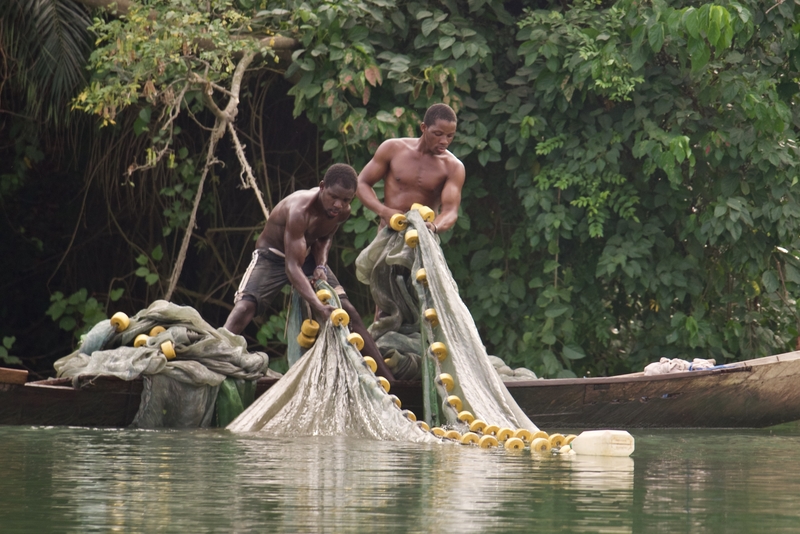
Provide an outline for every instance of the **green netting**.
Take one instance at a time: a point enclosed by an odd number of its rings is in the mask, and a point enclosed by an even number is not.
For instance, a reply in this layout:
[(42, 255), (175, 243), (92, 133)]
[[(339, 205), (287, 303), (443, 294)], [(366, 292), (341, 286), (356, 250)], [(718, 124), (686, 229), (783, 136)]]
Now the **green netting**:
[[(228, 378), (237, 381), (233, 386), (239, 392), (239, 403), (243, 406), (254, 394), (254, 381), (268, 373), (268, 356), (260, 352), (248, 352), (245, 338), (230, 333), (224, 328), (216, 329), (204, 321), (194, 309), (159, 300), (130, 318), (130, 326), (118, 334), (108, 320), (100, 322), (88, 333), (80, 347), (73, 353), (58, 360), (55, 364), (57, 376), (76, 378), (80, 376), (109, 375), (129, 381), (142, 376), (144, 385), (139, 409), (132, 426), (144, 428), (175, 427), (206, 427), (213, 424), (215, 412), (215, 406), (220, 385)], [(163, 326), (165, 331), (149, 338), (142, 347), (131, 346), (138, 335), (149, 333), (154, 326)], [(177, 358), (169, 362), (161, 349), (161, 343), (172, 341)], [(235, 407), (224, 406), (223, 410), (229, 419)], [(229, 398), (233, 394), (225, 388)]]
[[(408, 352), (416, 339), (421, 339), (417, 358), (420, 377), (425, 378), (425, 365), (430, 366), (430, 380), (435, 382), (436, 406), (426, 405), (426, 418), (440, 412), (443, 422), (456, 424), (454, 408), (445, 400), (451, 394), (462, 400), (464, 410), (489, 423), (503, 427), (538, 430), (515, 402), (504, 385), (485, 349), (468, 309), (459, 296), (458, 288), (446, 263), (436, 236), (427, 230), (419, 212), (413, 210), (407, 213), (408, 228), (400, 233), (385, 227), (356, 261), (358, 279), (372, 286), (372, 294), (385, 315), (370, 327), (378, 345), (387, 357), (392, 349), (399, 353)], [(446, 344), (448, 356), (441, 364), (429, 351), (430, 344), (437, 341)], [(439, 324), (434, 327), (419, 319), (421, 310), (429, 307), (436, 310)], [(454, 378), (455, 388), (448, 393), (438, 381), (440, 373), (448, 373)], [(405, 233), (413, 229), (418, 233), (418, 246), (411, 248), (405, 242)], [(416, 282), (412, 274), (423, 268), (427, 273), (427, 285)], [(407, 378), (398, 372), (397, 378)], [(429, 384), (423, 392), (434, 386)]]
[(216, 400), (215, 412), (216, 410), (215, 426), (220, 427), (225, 427), (239, 415), (254, 401), (255, 397), (256, 386), (255, 381), (244, 380), (227, 377), (220, 385)]

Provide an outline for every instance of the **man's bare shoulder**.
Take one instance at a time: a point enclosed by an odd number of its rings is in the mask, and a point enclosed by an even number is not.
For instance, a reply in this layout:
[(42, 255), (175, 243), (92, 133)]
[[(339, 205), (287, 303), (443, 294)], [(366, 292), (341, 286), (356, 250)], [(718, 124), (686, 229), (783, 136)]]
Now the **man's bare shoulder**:
[(462, 161), (451, 152), (452, 151), (447, 150), (444, 155), (448, 166), (453, 165), (453, 166), (463, 168), (464, 166)]
[(309, 190), (300, 190), (290, 194), (280, 201), (275, 207), (272, 212), (272, 216), (284, 219), (291, 213), (295, 214), (308, 208), (316, 197), (319, 188), (314, 188)]
[(415, 138), (391, 138), (382, 142), (376, 152), (376, 155), (381, 152), (386, 153), (394, 153), (414, 148), (415, 144), (418, 140)]
[(443, 156), (447, 170), (448, 177), (460, 179), (464, 177), (465, 173), (465, 167), (462, 161), (451, 152), (448, 150)]

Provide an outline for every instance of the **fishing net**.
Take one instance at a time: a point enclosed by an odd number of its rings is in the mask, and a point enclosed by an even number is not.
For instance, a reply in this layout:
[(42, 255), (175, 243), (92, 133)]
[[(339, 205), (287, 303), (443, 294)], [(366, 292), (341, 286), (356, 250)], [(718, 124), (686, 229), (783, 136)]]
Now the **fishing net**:
[[(357, 266), (360, 279), (373, 282), (392, 276), (397, 283), (387, 286), (378, 304), (386, 313), (373, 324), (372, 330), (382, 332), (380, 339), (397, 341), (389, 350), (423, 353), (416, 363), (423, 382), (424, 416), (427, 423), (466, 433), (470, 419), (479, 418), (484, 424), (513, 429), (538, 430), (517, 405), (506, 389), (482, 343), (468, 310), (461, 300), (436, 238), (427, 230), (419, 213), (412, 211), (407, 214), (408, 229), (400, 233), (385, 228), (359, 258)], [(342, 435), (383, 440), (436, 441), (440, 438), (423, 429), (410, 413), (400, 409), (394, 396), (388, 394), (356, 348), (348, 342), (348, 329), (328, 320), (319, 333), (313, 347), (303, 354), (301, 350), (286, 374), (226, 428), (235, 432), (258, 432), (281, 436)], [(412, 272), (427, 271), (426, 281), (409, 282), (394, 270), (398, 265)], [(421, 310), (436, 310), (438, 321), (420, 321)], [(289, 341), (293, 344), (300, 318), (290, 319)], [(412, 247), (405, 242), (412, 229), (419, 235)]]
[[(538, 430), (514, 401), (495, 368), (496, 359), (488, 355), (469, 311), (459, 296), (458, 289), (442, 253), (437, 236), (428, 231), (419, 212), (414, 209), (407, 214), (407, 227), (399, 232), (385, 227), (356, 260), (357, 276), (363, 282), (372, 286), (372, 294), (383, 315), (369, 328), (397, 378), (408, 378), (407, 373), (422, 376), (426, 409), (425, 418), (436, 424), (457, 424), (459, 411), (466, 411), (479, 418), (497, 426)], [(430, 348), (443, 343), (447, 355), (441, 359)], [(518, 370), (520, 378), (533, 379), (535, 375)], [(432, 313), (432, 320), (419, 318), (427, 313)]]
[(211, 426), (216, 416), (223, 426), (242, 410), (254, 398), (256, 379), (269, 374), (267, 354), (259, 352), (248, 352), (245, 338), (230, 333), (224, 328), (216, 329), (204, 321), (195, 309), (159, 300), (129, 319), (128, 327), (119, 332), (110, 320), (101, 321), (86, 336), (76, 351), (54, 363), (57, 376), (75, 378), (80, 376), (109, 375), (125, 380), (133, 380), (142, 376), (144, 386), (139, 408), (132, 426), (143, 428), (173, 427), (178, 428)]
[[(297, 359), (286, 374), (227, 427), (232, 432), (257, 432), (279, 436), (338, 436), (343, 435), (380, 440), (435, 442), (439, 439), (415, 423), (413, 414), (400, 408), (398, 399), (387, 392), (388, 382), (382, 383), (350, 340), (346, 322), (335, 326), (344, 310), (339, 309), (321, 328), (312, 347)], [(339, 306), (338, 298), (333, 295), (332, 300)]]

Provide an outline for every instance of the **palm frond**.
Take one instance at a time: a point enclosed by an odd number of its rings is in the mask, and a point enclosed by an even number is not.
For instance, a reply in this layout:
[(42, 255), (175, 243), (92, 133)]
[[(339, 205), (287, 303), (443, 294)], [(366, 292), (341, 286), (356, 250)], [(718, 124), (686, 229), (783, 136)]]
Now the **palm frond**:
[(91, 18), (85, 8), (73, 0), (6, 0), (0, 8), (0, 47), (15, 61), (17, 75), (10, 81), (17, 93), (24, 95), (24, 113), (43, 121), (59, 123), (65, 121), (68, 115), (69, 103), (86, 80), (85, 64), (91, 51), (91, 39), (87, 28), (91, 23)]

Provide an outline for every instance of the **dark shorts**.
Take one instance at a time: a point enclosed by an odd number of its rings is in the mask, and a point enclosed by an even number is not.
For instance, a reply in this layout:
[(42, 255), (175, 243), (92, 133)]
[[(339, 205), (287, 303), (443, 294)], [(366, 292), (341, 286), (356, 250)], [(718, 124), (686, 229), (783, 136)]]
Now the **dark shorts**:
[[(234, 303), (244, 299), (257, 303), (259, 316), (264, 314), (273, 299), (285, 286), (291, 284), (286, 273), (285, 258), (269, 249), (255, 249), (251, 262), (246, 270), (234, 299)], [(327, 283), (332, 286), (340, 297), (347, 297), (344, 291), (335, 275), (328, 268)], [(313, 255), (308, 255), (302, 267), (303, 273), (307, 276), (312, 276), (316, 265)]]

